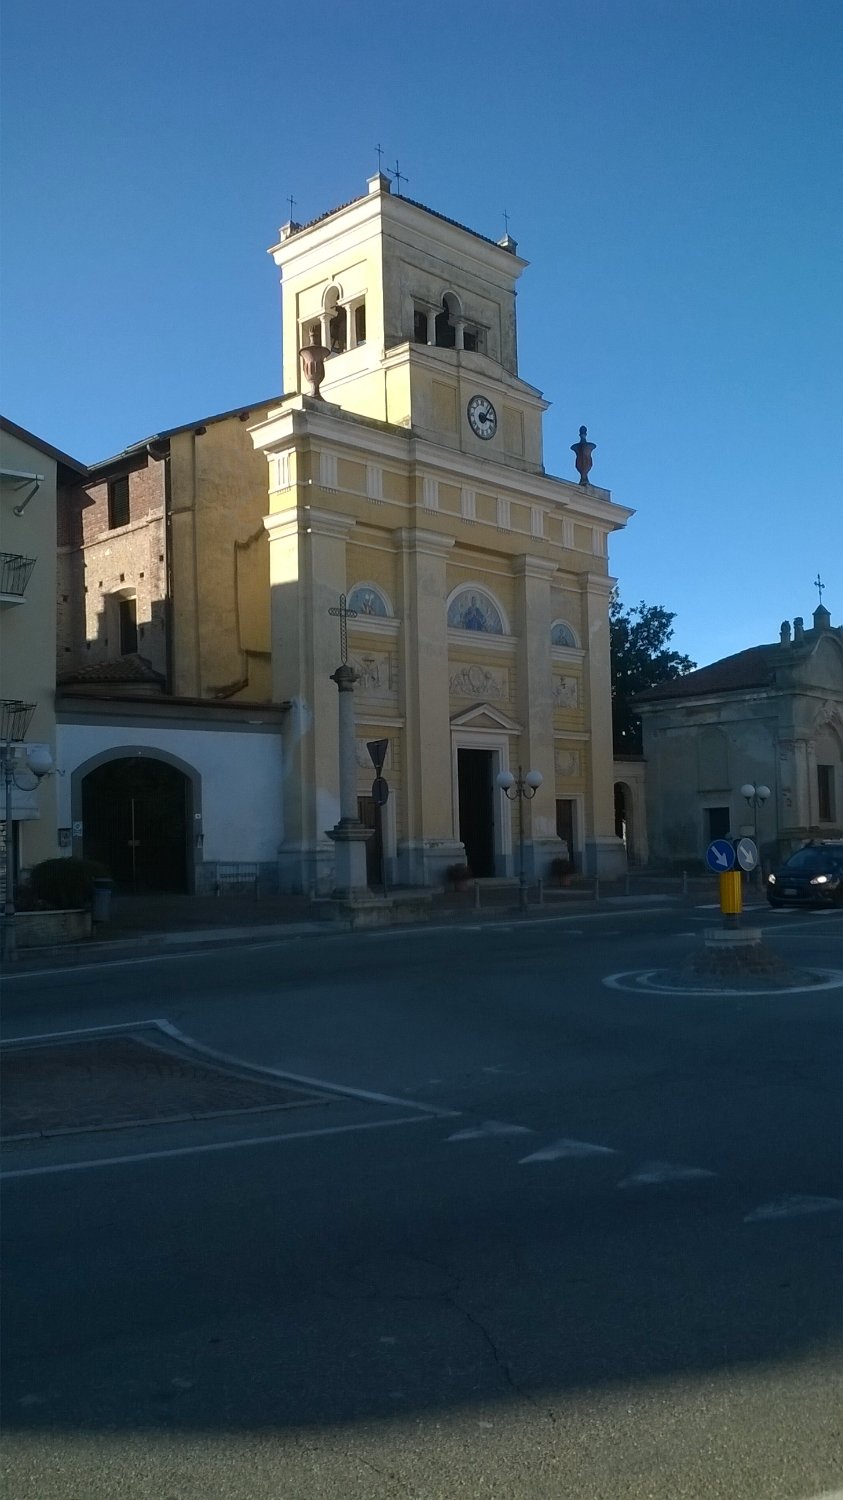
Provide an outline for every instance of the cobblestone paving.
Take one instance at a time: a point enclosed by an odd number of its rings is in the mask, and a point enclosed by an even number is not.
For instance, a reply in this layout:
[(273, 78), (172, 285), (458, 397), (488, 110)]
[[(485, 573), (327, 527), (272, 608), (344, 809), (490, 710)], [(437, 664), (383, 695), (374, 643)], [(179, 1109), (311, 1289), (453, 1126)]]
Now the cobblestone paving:
[(4, 1048), (0, 1057), (0, 1134), (5, 1140), (228, 1114), (280, 1109), (329, 1102), (327, 1097), (275, 1082), (253, 1079), (136, 1037), (124, 1035), (37, 1046)]

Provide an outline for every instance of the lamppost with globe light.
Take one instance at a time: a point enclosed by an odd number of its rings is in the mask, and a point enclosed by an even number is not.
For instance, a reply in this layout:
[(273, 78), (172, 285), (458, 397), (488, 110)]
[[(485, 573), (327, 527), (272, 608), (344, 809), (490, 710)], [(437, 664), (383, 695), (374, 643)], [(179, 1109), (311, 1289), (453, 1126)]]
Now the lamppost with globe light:
[(17, 953), (16, 931), (14, 842), (12, 820), (12, 788), (16, 786), (20, 790), (30, 790), (17, 781), (16, 770), (24, 770), (35, 776), (37, 783), (53, 769), (52, 757), (45, 746), (33, 746), (27, 749), (23, 742), (36, 705), (15, 700), (3, 700), (0, 730), (0, 769), (4, 785), (5, 848), (5, 884), (2, 931), (2, 956), (5, 961), (13, 960)]
[(741, 785), (740, 794), (746, 799), (748, 806), (753, 810), (753, 835), (758, 855), (758, 877), (760, 882), (762, 876), (760, 851), (758, 841), (758, 811), (767, 801), (771, 795), (771, 788), (765, 784), (746, 783)]
[(523, 814), (524, 802), (532, 800), (543, 781), (542, 773), (530, 769), (525, 775), (519, 765), (517, 776), (508, 770), (500, 772), (496, 778), (497, 784), (509, 800), (518, 802), (519, 816), (519, 908), (524, 911), (527, 906), (527, 889), (524, 865), (524, 823)]

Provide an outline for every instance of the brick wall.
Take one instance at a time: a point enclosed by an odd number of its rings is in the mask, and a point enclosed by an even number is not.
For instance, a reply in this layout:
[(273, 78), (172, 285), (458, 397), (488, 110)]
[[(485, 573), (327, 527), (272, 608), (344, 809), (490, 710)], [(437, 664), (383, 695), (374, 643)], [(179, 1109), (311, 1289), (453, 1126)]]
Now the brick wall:
[[(144, 457), (141, 465), (129, 472), (129, 524), (111, 529), (108, 524), (108, 483), (105, 479), (71, 495), (61, 517), (58, 568), (58, 627), (57, 672), (75, 671), (88, 664), (117, 660), (120, 656), (118, 617), (119, 598), (134, 596), (137, 602), (138, 652), (163, 674), (166, 670), (166, 586), (164, 516), (164, 465)], [(120, 472), (116, 467), (108, 466), (113, 478)]]

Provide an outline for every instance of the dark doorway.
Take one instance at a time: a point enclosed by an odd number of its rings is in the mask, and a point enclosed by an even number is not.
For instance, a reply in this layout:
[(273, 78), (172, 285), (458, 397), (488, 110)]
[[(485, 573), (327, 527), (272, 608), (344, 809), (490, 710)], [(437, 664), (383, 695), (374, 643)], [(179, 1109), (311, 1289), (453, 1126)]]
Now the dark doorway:
[(730, 833), (731, 813), (729, 807), (709, 807), (706, 811), (708, 830), (708, 840), (712, 841), (719, 838), (728, 838)]
[(368, 886), (373, 888), (383, 885), (383, 860), (382, 821), (379, 815), (379, 810), (371, 796), (358, 796), (358, 818), (365, 828), (373, 830), (371, 836), (366, 843), (366, 870)]
[(188, 777), (174, 766), (151, 757), (135, 756), (108, 761), (88, 774), (82, 782), (83, 848), (85, 856), (103, 862), (119, 890), (138, 893), (153, 891), (184, 892), (188, 891), (188, 836), (191, 823), (192, 788)]
[(493, 751), (458, 748), (459, 837), (466, 849), (466, 859), (473, 876), (478, 877), (495, 875), (493, 767)]
[(574, 799), (556, 799), (556, 832), (558, 837), (566, 842), (569, 857), (573, 863), (575, 857), (575, 834)]

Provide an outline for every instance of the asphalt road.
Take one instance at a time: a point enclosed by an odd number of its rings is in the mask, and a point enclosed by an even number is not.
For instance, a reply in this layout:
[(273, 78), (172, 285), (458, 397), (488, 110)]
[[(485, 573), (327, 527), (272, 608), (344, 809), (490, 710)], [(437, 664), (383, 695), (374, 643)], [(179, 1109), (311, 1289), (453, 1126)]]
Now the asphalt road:
[[(843, 987), (756, 994), (645, 993), (620, 975), (675, 966), (714, 918), (704, 910), (638, 910), (622, 903), (601, 914), (532, 924), (288, 940), (22, 974), (4, 986), (6, 1039), (163, 1020), (212, 1052), (343, 1089), (316, 1105), (291, 1111), (67, 1135), (9, 1146), (4, 1153), (4, 1463), (7, 1500), (476, 1500), (717, 1500), (812, 1500), (843, 1485), (840, 1373), (843, 1199), (840, 1097)], [(767, 941), (792, 962), (843, 972), (840, 915), (759, 912)]]

